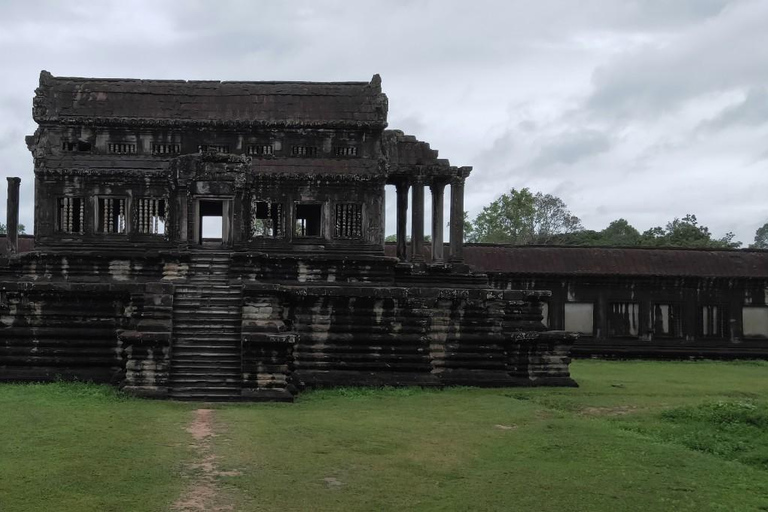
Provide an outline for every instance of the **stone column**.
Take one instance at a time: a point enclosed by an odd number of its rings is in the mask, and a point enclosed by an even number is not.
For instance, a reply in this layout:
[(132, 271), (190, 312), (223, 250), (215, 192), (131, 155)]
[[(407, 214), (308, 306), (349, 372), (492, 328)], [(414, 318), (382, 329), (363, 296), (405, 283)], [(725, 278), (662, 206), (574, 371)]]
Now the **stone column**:
[(406, 261), (407, 257), (406, 229), (407, 223), (408, 197), (409, 184), (406, 182), (398, 182), (396, 185), (397, 207), (397, 221), (396, 225), (397, 241), (397, 257), (402, 261)]
[(443, 232), (444, 218), (443, 212), (444, 208), (444, 189), (446, 184), (443, 182), (433, 182), (430, 186), (432, 198), (432, 244), (431, 257), (433, 262), (444, 262)]
[(18, 250), (19, 199), (20, 178), (16, 177), (8, 177), (7, 209), (6, 213), (7, 217), (6, 225), (7, 231), (7, 238), (8, 250), (10, 254), (16, 254)]
[(464, 223), (464, 189), (465, 177), (462, 172), (451, 178), (451, 196), (450, 219), (450, 263), (463, 263)]
[(412, 216), (411, 255), (411, 261), (416, 262), (424, 262), (423, 254), (424, 234), (424, 184), (422, 180), (413, 181), (412, 188)]

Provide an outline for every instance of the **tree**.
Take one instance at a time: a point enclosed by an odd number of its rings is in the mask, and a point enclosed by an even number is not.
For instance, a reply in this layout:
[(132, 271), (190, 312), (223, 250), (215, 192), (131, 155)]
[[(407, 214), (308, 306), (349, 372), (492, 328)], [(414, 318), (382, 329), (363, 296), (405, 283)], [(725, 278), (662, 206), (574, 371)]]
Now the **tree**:
[(688, 214), (681, 219), (677, 218), (667, 224), (666, 228), (656, 227), (650, 229), (643, 233), (639, 243), (646, 246), (667, 247), (737, 248), (742, 245), (740, 241), (734, 241), (735, 235), (729, 231), (724, 237), (717, 239), (712, 237), (708, 227), (699, 225), (695, 215)]
[[(0, 224), (0, 234), (6, 234), (7, 232), (7, 228), (5, 224), (1, 223)], [(23, 224), (19, 224), (18, 227), (18, 233), (21, 234), (25, 234), (25, 227)]]
[(639, 231), (629, 224), (627, 220), (621, 218), (610, 223), (604, 230), (600, 232), (601, 236), (601, 245), (614, 246), (635, 246), (640, 244), (641, 236)]
[(550, 244), (557, 236), (582, 230), (581, 222), (577, 217), (572, 215), (562, 200), (549, 194), (537, 193), (533, 195), (527, 187), (519, 190), (513, 189), (508, 193), (503, 195), (482, 210), (473, 223), (467, 239), (472, 242), (506, 243), (519, 245), (528, 244)]
[(757, 229), (755, 234), (754, 243), (750, 245), (750, 248), (761, 249), (768, 249), (768, 222), (761, 227)]
[(598, 246), (636, 246), (640, 244), (641, 236), (638, 230), (631, 226), (624, 218), (611, 222), (603, 231), (583, 230), (559, 235), (553, 239), (553, 243), (559, 245)]

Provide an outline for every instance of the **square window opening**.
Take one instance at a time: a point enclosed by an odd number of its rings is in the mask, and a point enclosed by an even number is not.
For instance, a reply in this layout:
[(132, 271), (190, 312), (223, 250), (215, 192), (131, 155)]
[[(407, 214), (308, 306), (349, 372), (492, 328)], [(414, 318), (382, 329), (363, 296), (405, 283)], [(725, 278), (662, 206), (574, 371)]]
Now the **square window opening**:
[(126, 225), (126, 200), (123, 198), (110, 198), (98, 197), (97, 214), (97, 232), (102, 233), (108, 233), (121, 234), (125, 233)]
[(564, 327), (565, 331), (578, 333), (590, 336), (594, 335), (594, 307), (593, 303), (585, 303), (574, 302), (564, 304)]
[(296, 204), (295, 215), (296, 220), (294, 234), (299, 237), (321, 237), (321, 226), (322, 204)]
[(712, 338), (721, 339), (727, 337), (728, 329), (725, 322), (726, 318), (725, 310), (722, 305), (703, 305), (700, 309), (700, 329), (699, 336), (706, 338)]
[(345, 203), (343, 204), (337, 204), (335, 210), (335, 238), (346, 239), (357, 239), (362, 238), (362, 205), (355, 203)]
[(678, 337), (682, 336), (682, 318), (680, 304), (669, 304), (657, 303), (653, 305), (652, 318), (653, 332), (655, 336), (664, 337)]
[(77, 197), (63, 197), (57, 199), (57, 231), (67, 233), (76, 233), (83, 234), (84, 230), (84, 199)]
[(281, 203), (272, 203), (265, 201), (252, 201), (252, 238), (277, 238), (283, 236), (283, 208)]
[(609, 331), (611, 336), (626, 337), (631, 337), (638, 336), (639, 332), (639, 304), (630, 302), (623, 302), (619, 303), (613, 303), (610, 305), (609, 318)]
[(137, 231), (143, 234), (164, 235), (166, 230), (166, 221), (167, 207), (166, 200), (161, 198), (139, 198), (137, 208)]

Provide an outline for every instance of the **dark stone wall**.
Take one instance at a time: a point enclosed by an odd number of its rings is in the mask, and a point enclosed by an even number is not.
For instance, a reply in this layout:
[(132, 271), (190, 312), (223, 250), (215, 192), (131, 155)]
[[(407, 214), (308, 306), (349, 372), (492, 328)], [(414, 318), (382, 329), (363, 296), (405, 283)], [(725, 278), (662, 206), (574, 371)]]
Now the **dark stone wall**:
[[(523, 276), (493, 272), (489, 276), (492, 285), (498, 289), (543, 289), (552, 291), (548, 300), (546, 325), (551, 329), (566, 329), (564, 306), (569, 303), (590, 303), (594, 305), (593, 332), (581, 334), (573, 349), (574, 357), (624, 357), (673, 358), (686, 357), (733, 358), (768, 357), (768, 337), (754, 334), (745, 336), (742, 312), (744, 306), (766, 306), (767, 280), (760, 278), (732, 278), (625, 276)], [(612, 303), (635, 303), (638, 308), (638, 335), (612, 335), (610, 312)], [(679, 329), (674, 333), (660, 333), (654, 324), (653, 311), (656, 304), (671, 304), (679, 311)], [(713, 305), (718, 306), (722, 331), (720, 335), (708, 336), (703, 333), (702, 306)]]

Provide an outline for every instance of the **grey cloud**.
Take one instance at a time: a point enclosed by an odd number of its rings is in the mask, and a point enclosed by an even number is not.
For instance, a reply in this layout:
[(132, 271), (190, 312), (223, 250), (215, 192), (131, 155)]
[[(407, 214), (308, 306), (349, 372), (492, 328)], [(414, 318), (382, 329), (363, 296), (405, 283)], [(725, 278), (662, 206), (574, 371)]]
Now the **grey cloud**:
[(750, 127), (753, 127), (768, 123), (768, 88), (764, 87), (750, 89), (746, 95), (743, 101), (735, 105), (728, 107), (722, 111), (714, 118), (704, 122), (699, 126), (703, 129), (718, 130), (738, 125)]
[(609, 151), (613, 144), (613, 140), (608, 134), (595, 130), (581, 130), (560, 134), (543, 144), (536, 158), (531, 162), (531, 166), (535, 168), (545, 167), (557, 164), (572, 165), (587, 158)]
[(708, 93), (725, 91), (751, 84), (757, 85), (768, 81), (768, 67), (754, 63), (768, 61), (768, 33), (765, 29), (765, 21), (768, 17), (768, 2), (755, 1), (731, 4), (714, 19), (672, 36), (653, 45), (647, 45), (629, 54), (621, 54), (608, 64), (600, 67), (593, 74), (593, 91), (587, 101), (587, 108), (611, 117), (651, 116), (673, 111), (686, 101)]

